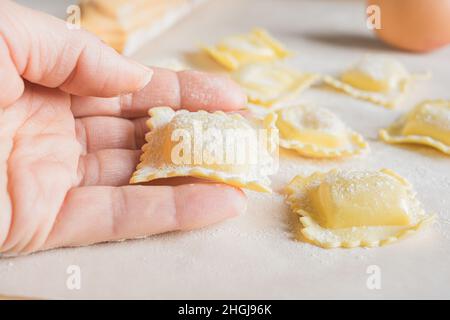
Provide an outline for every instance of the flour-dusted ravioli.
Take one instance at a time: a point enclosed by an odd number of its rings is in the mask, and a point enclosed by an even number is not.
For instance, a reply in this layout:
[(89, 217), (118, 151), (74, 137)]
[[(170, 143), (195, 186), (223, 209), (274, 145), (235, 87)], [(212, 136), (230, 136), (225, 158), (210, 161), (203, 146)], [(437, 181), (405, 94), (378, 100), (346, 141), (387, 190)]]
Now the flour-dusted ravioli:
[(191, 176), (213, 180), (236, 186), (263, 192), (271, 192), (269, 176), (277, 169), (277, 145), (278, 131), (273, 123), (267, 121), (259, 123), (253, 123), (247, 120), (239, 114), (227, 114), (221, 111), (210, 113), (205, 111), (191, 112), (185, 110), (175, 111), (167, 106), (150, 109), (149, 113), (151, 117), (148, 121), (150, 132), (146, 134), (146, 143), (143, 147), (144, 152), (138, 165), (130, 181), (132, 183), (140, 183), (162, 178), (181, 176)]
[(278, 62), (270, 63), (264, 63), (259, 62), (245, 65), (233, 72), (232, 77), (235, 81), (241, 85), (247, 95), (250, 102), (268, 107), (276, 103), (289, 99), (314, 84), (319, 79), (319, 75), (310, 73), (302, 73)]
[(389, 143), (410, 143), (427, 145), (435, 148), (445, 153), (450, 155), (450, 101), (440, 100), (426, 101), (420, 104), (409, 113), (397, 120), (390, 128), (379, 131), (381, 139)]
[(265, 62), (277, 60), (285, 57), (291, 54), (284, 47), (283, 45), (273, 38), (264, 30), (257, 28), (255, 28), (248, 34), (230, 36), (225, 38), (213, 47), (205, 47), (204, 50), (214, 59), (219, 63), (228, 69), (233, 70), (245, 64), (249, 63), (265, 61)]
[(393, 108), (400, 102), (412, 81), (416, 79), (426, 78), (430, 75), (413, 75), (409, 73), (401, 63), (393, 59), (383, 55), (365, 55), (358, 63), (341, 74), (340, 79), (336, 79), (326, 75), (323, 80), (327, 84), (355, 98), (369, 101), (383, 106), (387, 108)]
[(293, 211), (301, 216), (302, 232), (306, 239), (317, 245), (325, 248), (344, 247), (373, 247), (388, 244), (414, 232), (433, 219), (424, 212), (409, 182), (392, 171), (384, 169), (379, 171), (343, 171), (333, 170), (327, 173), (315, 173), (308, 177), (296, 176), (286, 188), (287, 200)]
[(336, 158), (360, 154), (369, 150), (369, 147), (362, 136), (348, 128), (335, 114), (326, 109), (306, 104), (302, 104), (284, 108), (272, 113), (267, 116), (268, 121), (275, 119), (277, 128), (279, 129), (280, 137), (279, 143), (281, 147), (295, 150), (303, 156), (318, 158)]

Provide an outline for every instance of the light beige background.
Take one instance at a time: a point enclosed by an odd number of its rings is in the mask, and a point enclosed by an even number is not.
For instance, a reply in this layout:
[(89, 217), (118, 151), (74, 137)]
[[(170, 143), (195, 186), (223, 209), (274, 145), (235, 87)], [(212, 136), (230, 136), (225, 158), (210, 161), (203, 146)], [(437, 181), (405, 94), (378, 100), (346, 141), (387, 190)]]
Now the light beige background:
[[(271, 298), (279, 299), (317, 298), (450, 298), (450, 158), (428, 148), (390, 146), (377, 141), (377, 131), (424, 98), (450, 98), (450, 48), (423, 55), (401, 53), (390, 49), (377, 42), (365, 27), (364, 1), (338, 0), (255, 0), (231, 1), (211, 0), (192, 15), (140, 50), (134, 57), (147, 63), (166, 56), (188, 57), (190, 61), (214, 68), (213, 63), (195, 53), (198, 43), (211, 43), (225, 35), (246, 31), (255, 26), (263, 26), (298, 53), (291, 63), (305, 70), (327, 73), (337, 72), (367, 52), (386, 53), (398, 58), (414, 71), (432, 70), (434, 80), (419, 84), (398, 111), (388, 111), (368, 103), (356, 101), (343, 95), (316, 89), (307, 92), (303, 97), (337, 113), (352, 127), (363, 134), (371, 143), (372, 153), (367, 157), (343, 161), (316, 161), (301, 159), (290, 153), (283, 153), (280, 171), (273, 179), (273, 186), (277, 192), (296, 174), (333, 168), (364, 169), (391, 168), (408, 178), (416, 187), (420, 199), (428, 211), (437, 214), (438, 220), (433, 226), (406, 240), (379, 249), (325, 250), (294, 240), (297, 224), (279, 194), (268, 195), (248, 192), (249, 206), (247, 213), (235, 219), (198, 231), (166, 234), (145, 239), (80, 248), (56, 250), (24, 257), (0, 260), (0, 293), (53, 298)], [(66, 286), (66, 268), (70, 265), (80, 265), (82, 277), (82, 290), (69, 291)], [(64, 17), (66, 1), (22, 1)], [(372, 264), (381, 268), (381, 290), (369, 290), (366, 285), (367, 277), (366, 270)]]

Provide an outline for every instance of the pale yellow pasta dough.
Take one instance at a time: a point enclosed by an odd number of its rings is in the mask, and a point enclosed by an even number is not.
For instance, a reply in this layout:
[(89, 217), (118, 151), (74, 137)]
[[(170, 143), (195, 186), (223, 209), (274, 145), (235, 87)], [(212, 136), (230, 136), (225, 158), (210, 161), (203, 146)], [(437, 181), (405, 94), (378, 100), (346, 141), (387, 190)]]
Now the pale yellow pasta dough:
[(204, 47), (204, 49), (212, 58), (225, 67), (231, 70), (236, 69), (244, 64), (264, 61), (267, 62), (284, 58), (290, 54), (288, 50), (285, 49), (283, 45), (273, 38), (263, 29), (256, 28), (247, 34), (230, 36), (225, 38), (216, 45), (212, 47)]
[(366, 55), (352, 67), (342, 73), (339, 80), (328, 75), (324, 77), (324, 82), (329, 85), (353, 97), (360, 99), (369, 101), (383, 106), (387, 108), (394, 108), (402, 99), (409, 86), (414, 79), (424, 78), (428, 78), (429, 75), (411, 75), (402, 64), (396, 60), (383, 55)]
[(335, 114), (326, 109), (307, 104), (300, 104), (294, 106), (286, 107), (268, 115), (266, 119), (275, 119), (278, 128), (280, 133), (280, 146), (289, 149), (295, 150), (303, 156), (317, 158), (336, 158), (354, 155), (369, 151), (369, 147), (362, 136), (348, 128)]
[(301, 216), (302, 232), (306, 239), (317, 245), (325, 248), (344, 247), (373, 247), (388, 244), (414, 232), (426, 223), (431, 221), (432, 217), (428, 216), (421, 207), (409, 182), (392, 171), (386, 169), (378, 171), (343, 171), (333, 170), (327, 173), (316, 173), (308, 177), (296, 176), (286, 188), (287, 200), (293, 211)]
[(418, 105), (409, 113), (397, 120), (390, 128), (379, 131), (381, 139), (389, 143), (410, 143), (427, 145), (439, 150), (446, 154), (450, 154), (450, 101), (440, 100), (426, 101)]
[(260, 63), (246, 64), (232, 73), (232, 78), (241, 85), (247, 95), (250, 102), (260, 105), (269, 107), (275, 103), (279, 103), (292, 97), (309, 87), (319, 80), (319, 75), (310, 73), (302, 73), (286, 66), (280, 63)]
[(185, 110), (175, 111), (168, 107), (159, 107), (149, 110), (151, 118), (147, 121), (150, 131), (146, 136), (146, 143), (143, 148), (144, 153), (138, 166), (131, 179), (131, 183), (138, 183), (150, 181), (155, 179), (179, 176), (191, 176), (213, 180), (236, 186), (264, 192), (271, 192), (268, 175), (277, 169), (277, 147), (278, 131), (273, 123), (267, 122), (258, 124), (250, 122), (239, 114), (226, 114), (220, 111), (211, 113), (205, 111), (191, 112)]

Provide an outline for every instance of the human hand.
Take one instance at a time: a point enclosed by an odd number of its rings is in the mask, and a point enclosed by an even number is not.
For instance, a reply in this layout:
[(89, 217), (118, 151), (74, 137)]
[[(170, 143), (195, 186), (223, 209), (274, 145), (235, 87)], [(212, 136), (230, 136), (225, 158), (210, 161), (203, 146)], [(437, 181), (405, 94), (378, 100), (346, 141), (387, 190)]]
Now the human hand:
[(175, 72), (162, 69), (149, 69), (125, 59), (91, 35), (81, 30), (69, 30), (63, 21), (3, 0), (0, 5), (0, 252), (7, 254), (28, 253), (57, 247), (85, 245), (99, 242), (139, 237), (174, 230), (185, 230), (205, 226), (244, 212), (246, 204), (245, 196), (240, 190), (224, 185), (202, 184), (188, 184), (176, 186), (128, 186), (128, 181), (137, 163), (146, 130), (144, 120), (150, 107), (165, 105), (177, 108), (216, 110), (235, 110), (244, 106), (245, 98), (236, 85), (226, 78), (193, 71)]

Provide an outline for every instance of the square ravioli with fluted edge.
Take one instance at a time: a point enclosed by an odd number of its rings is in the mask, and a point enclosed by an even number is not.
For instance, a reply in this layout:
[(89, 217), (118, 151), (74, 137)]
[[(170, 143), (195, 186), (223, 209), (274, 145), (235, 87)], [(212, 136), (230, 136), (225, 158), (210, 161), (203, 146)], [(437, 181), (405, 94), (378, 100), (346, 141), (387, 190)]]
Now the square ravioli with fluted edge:
[(334, 248), (373, 247), (385, 245), (396, 241), (418, 230), (423, 226), (432, 221), (433, 217), (426, 214), (422, 208), (410, 183), (406, 180), (391, 170), (385, 169), (378, 171), (341, 171), (336, 169), (325, 173), (317, 172), (309, 176), (297, 176), (286, 186), (287, 201), (293, 211), (300, 215), (303, 236), (312, 243), (324, 248)]
[(401, 117), (392, 125), (386, 129), (382, 129), (379, 134), (381, 139), (388, 143), (397, 144), (420, 144), (432, 147), (446, 154), (450, 155), (450, 101), (444, 100), (427, 100), (416, 106), (412, 111)]
[(157, 107), (149, 110), (150, 118), (147, 123), (150, 130), (145, 137), (147, 143), (142, 148), (143, 152), (136, 170), (131, 177), (130, 184), (141, 183), (163, 178), (186, 176), (198, 177), (260, 192), (271, 192), (269, 175), (273, 174), (278, 168), (278, 131), (272, 122), (256, 120), (250, 120), (237, 113), (225, 113), (221, 111), (209, 112), (203, 110), (192, 112), (185, 110), (174, 111), (171, 107)]
[(294, 150), (304, 157), (317, 158), (342, 158), (361, 154), (369, 152), (369, 146), (362, 136), (349, 128), (333, 113), (327, 109), (304, 103), (283, 108), (271, 113), (266, 116), (266, 121), (270, 122), (274, 121), (279, 131), (279, 143), (281, 147)]
[(218, 63), (230, 70), (234, 70), (248, 63), (263, 62), (269, 62), (285, 58), (291, 54), (281, 43), (276, 40), (266, 31), (260, 28), (254, 28), (250, 33), (230, 36), (226, 37), (214, 46), (205, 46), (203, 49)]
[(409, 87), (416, 80), (423, 80), (431, 78), (429, 73), (419, 74), (412, 74), (398, 61), (386, 55), (380, 55), (368, 54), (364, 56), (355, 64), (342, 73), (338, 79), (330, 76), (324, 76), (323, 79), (326, 84), (355, 98), (368, 101), (390, 109), (395, 108), (402, 100)]
[(233, 79), (242, 87), (247, 96), (249, 101), (255, 104), (267, 107), (272, 107), (275, 103), (279, 104), (294, 97), (320, 80), (320, 75), (313, 73), (301, 72), (279, 62), (272, 63), (252, 63), (245, 65), (234, 71), (231, 75)]

